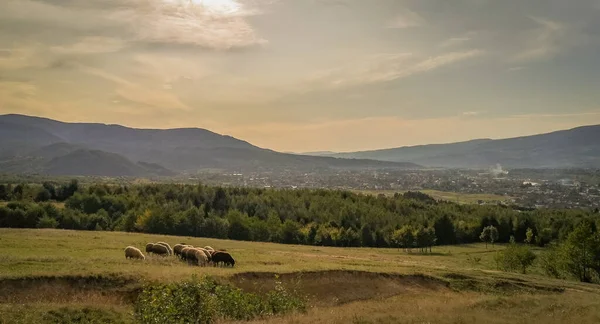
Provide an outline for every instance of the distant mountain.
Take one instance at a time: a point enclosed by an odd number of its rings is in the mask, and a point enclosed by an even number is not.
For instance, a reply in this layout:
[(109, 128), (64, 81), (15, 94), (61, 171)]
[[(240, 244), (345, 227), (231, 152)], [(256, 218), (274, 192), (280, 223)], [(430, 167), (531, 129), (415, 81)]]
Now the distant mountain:
[(190, 128), (161, 130), (155, 129), (137, 129), (116, 125), (84, 123), (65, 123), (49, 119), (19, 115), (1, 115), (0, 123), (0, 172), (37, 172), (47, 174), (66, 174), (128, 176), (157, 175), (172, 175), (174, 171), (187, 173), (210, 169), (245, 171), (270, 170), (308, 170), (338, 168), (342, 169), (365, 168), (420, 168), (416, 164), (397, 161), (377, 161), (365, 159), (346, 159), (285, 154), (257, 147), (247, 142), (228, 136), (220, 135), (204, 129)]
[(329, 156), (344, 158), (355, 158), (372, 159), (386, 161), (405, 161), (431, 167), (472, 168), (487, 168), (499, 164), (506, 168), (541, 168), (600, 167), (600, 125), (595, 126), (587, 126), (544, 134), (497, 140), (484, 139), (448, 144), (427, 145), (348, 153), (329, 154)]
[(132, 162), (120, 155), (96, 150), (79, 149), (62, 156), (54, 158), (44, 165), (44, 173), (51, 175), (71, 175), (94, 176), (107, 176), (111, 177), (130, 176), (144, 176), (151, 173), (143, 166)]

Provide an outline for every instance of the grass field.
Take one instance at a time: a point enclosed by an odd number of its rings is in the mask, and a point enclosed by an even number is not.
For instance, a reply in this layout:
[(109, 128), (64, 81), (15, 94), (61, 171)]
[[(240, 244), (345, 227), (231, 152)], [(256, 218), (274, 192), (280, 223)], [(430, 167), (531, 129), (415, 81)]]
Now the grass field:
[[(534, 268), (526, 275), (495, 271), (493, 256), (504, 247), (479, 244), (448, 247), (435, 247), (431, 255), (411, 254), (395, 249), (345, 248), (303, 246), (113, 232), (90, 232), (55, 230), (31, 230), (0, 229), (0, 323), (54, 322), (66, 312), (101, 314), (109, 322), (126, 322), (132, 320), (132, 303), (140, 286), (147, 282), (175, 282), (188, 279), (195, 275), (210, 275), (249, 291), (264, 291), (273, 286), (276, 273), (287, 284), (294, 283), (301, 293), (308, 297), (311, 308), (305, 313), (263, 320), (267, 322), (310, 323), (473, 323), (525, 323), (534, 319), (552, 323), (600, 323), (600, 288), (593, 285), (549, 279), (543, 276), (540, 269)], [(209, 245), (230, 252), (236, 259), (236, 268), (194, 267), (174, 259), (150, 256), (144, 261), (125, 260), (123, 250), (125, 246), (134, 245), (142, 249), (146, 242), (166, 241), (172, 245), (181, 242), (201, 246)]]
[[(485, 202), (505, 202), (511, 199), (511, 197), (497, 195), (491, 194), (469, 194), (465, 193), (449, 192), (434, 190), (417, 190), (432, 197), (437, 200), (443, 200), (463, 204), (476, 204), (480, 201)], [(358, 190), (354, 192), (360, 193), (376, 195), (383, 194), (388, 196), (392, 196), (396, 193), (403, 193), (407, 191), (382, 190)]]

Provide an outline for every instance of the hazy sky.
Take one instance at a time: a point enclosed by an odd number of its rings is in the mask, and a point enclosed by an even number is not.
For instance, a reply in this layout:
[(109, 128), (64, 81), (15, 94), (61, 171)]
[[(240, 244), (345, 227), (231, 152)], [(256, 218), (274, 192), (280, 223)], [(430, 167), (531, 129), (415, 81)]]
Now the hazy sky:
[(529, 134), (600, 123), (600, 0), (213, 0), (0, 0), (0, 112), (38, 115), (62, 120), (113, 123), (146, 128), (201, 127), (247, 140), (257, 145), (283, 151), (354, 150)]

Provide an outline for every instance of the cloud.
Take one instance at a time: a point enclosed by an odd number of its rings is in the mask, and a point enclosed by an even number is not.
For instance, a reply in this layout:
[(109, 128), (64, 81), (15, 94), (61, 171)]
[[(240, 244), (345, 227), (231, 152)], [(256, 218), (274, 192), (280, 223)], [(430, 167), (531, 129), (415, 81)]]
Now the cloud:
[(425, 19), (417, 13), (408, 9), (404, 9), (403, 11), (399, 13), (386, 24), (387, 28), (397, 29), (401, 29), (413, 27), (417, 27), (425, 25), (426, 23)]
[(522, 41), (523, 45), (521, 50), (513, 56), (512, 61), (521, 62), (551, 58), (560, 53), (567, 45), (566, 41), (568, 37), (568, 27), (564, 24), (543, 18), (533, 16), (529, 18), (536, 24), (536, 28), (525, 32)]
[(525, 67), (521, 66), (514, 66), (516, 67), (512, 67), (508, 68), (509, 73), (510, 72), (514, 72), (521, 71), (525, 69)]
[(481, 114), (481, 112), (477, 111), (467, 111), (462, 113), (463, 116), (467, 116), (471, 117), (473, 116), (477, 116)]
[(107, 53), (116, 52), (124, 48), (126, 45), (124, 41), (118, 38), (95, 36), (86, 36), (75, 43), (67, 46), (56, 46), (50, 47), (50, 50), (58, 54), (77, 54), (81, 55), (90, 54)]
[(78, 69), (83, 72), (100, 78), (112, 82), (116, 85), (115, 92), (118, 101), (125, 101), (156, 110), (164, 110), (168, 111), (179, 110), (189, 111), (191, 108), (181, 101), (179, 97), (159, 86), (154, 86), (150, 83), (140, 84), (131, 81), (119, 76), (98, 68), (79, 65)]
[(455, 38), (450, 38), (446, 40), (439, 45), (439, 47), (444, 48), (456, 46), (462, 44), (471, 40), (471, 38), (467, 37), (457, 37)]
[(191, 1), (177, 0), (166, 1), (162, 0), (143, 1), (139, 0), (132, 0), (129, 8), (119, 10), (112, 14), (111, 18), (123, 22), (128, 22), (133, 31), (137, 41), (155, 44), (163, 44), (196, 46), (216, 50), (227, 50), (251, 47), (266, 44), (268, 41), (258, 36), (253, 28), (246, 20), (246, 16), (258, 14), (257, 12), (249, 9), (245, 9), (241, 3), (233, 0), (228, 1), (229, 6), (219, 5), (216, 0), (210, 2), (215, 4), (211, 6)]
[(18, 47), (0, 49), (0, 71), (18, 70), (20, 69), (32, 67), (42, 67), (47, 66), (49, 59), (40, 55), (39, 45), (27, 45)]
[(481, 56), (484, 52), (480, 50), (471, 50), (462, 52), (452, 52), (426, 58), (420, 58), (410, 53), (386, 54), (376, 55), (348, 66), (319, 73), (313, 77), (312, 81), (318, 85), (328, 88), (341, 88), (359, 85), (393, 81), (414, 75), (429, 72), (445, 66)]
[(119, 49), (123, 46), (122, 42), (143, 42), (159, 45), (163, 44), (193, 46), (214, 50), (229, 50), (264, 45), (268, 41), (259, 37), (251, 25), (246, 21), (248, 17), (260, 14), (259, 8), (265, 6), (265, 1), (257, 1), (243, 4), (236, 0), (213, 0), (200, 2), (188, 0), (115, 0), (97, 1), (91, 0), (53, 1), (9, 0), (0, 2), (0, 20), (7, 28), (11, 26), (18, 33), (41, 34), (53, 30), (61, 33), (84, 37), (79, 44), (67, 46), (55, 46), (54, 50), (85, 52), (87, 45), (91, 46), (90, 51), (112, 50)]

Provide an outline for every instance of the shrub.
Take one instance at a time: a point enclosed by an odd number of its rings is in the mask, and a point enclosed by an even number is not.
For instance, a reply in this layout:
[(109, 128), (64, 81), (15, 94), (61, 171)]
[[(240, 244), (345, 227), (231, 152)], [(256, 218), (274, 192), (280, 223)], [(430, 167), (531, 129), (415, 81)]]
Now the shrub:
[(38, 220), (37, 224), (37, 228), (57, 228), (59, 224), (57, 220), (48, 216), (44, 216)]
[(138, 321), (144, 323), (212, 323), (220, 319), (237, 320), (250, 320), (254, 318), (305, 310), (305, 301), (294, 292), (290, 292), (283, 286), (281, 282), (277, 281), (275, 290), (269, 292), (264, 296), (244, 292), (240, 289), (229, 285), (222, 285), (209, 278), (199, 279), (193, 278), (192, 280), (181, 283), (169, 284), (158, 284), (147, 286), (139, 296), (135, 306), (135, 316)]
[(520, 271), (524, 274), (526, 273), (526, 269), (532, 265), (536, 258), (536, 255), (526, 246), (512, 243), (503, 251), (497, 253), (496, 257), (496, 261), (497, 265), (500, 270), (509, 271)]

